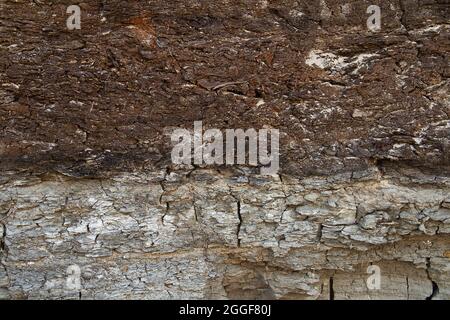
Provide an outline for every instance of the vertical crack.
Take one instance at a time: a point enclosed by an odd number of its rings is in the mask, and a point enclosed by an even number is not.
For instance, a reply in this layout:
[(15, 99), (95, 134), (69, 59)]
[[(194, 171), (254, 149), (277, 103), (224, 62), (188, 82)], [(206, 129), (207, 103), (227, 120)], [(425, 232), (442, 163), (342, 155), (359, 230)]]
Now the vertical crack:
[(0, 222), (0, 264), (2, 264), (2, 262), (3, 258), (7, 256), (8, 252), (8, 248), (6, 246), (6, 238), (7, 232), (6, 225), (2, 222)]
[(0, 252), (2, 253), (6, 251), (5, 244), (6, 232), (6, 228), (5, 224), (0, 222)]
[(406, 277), (406, 288), (407, 300), (410, 300), (410, 288), (409, 281), (409, 277)]
[[(169, 203), (168, 201), (165, 202), (165, 210), (162, 216), (161, 217), (161, 223), (164, 227), (164, 221), (165, 217), (169, 211), (170, 208)], [(166, 191), (164, 186), (163, 182), (160, 182), (160, 186), (162, 190), (162, 191), (159, 197), (159, 204), (162, 205), (163, 205), (163, 198), (165, 191)]]
[(431, 261), (430, 257), (426, 258), (426, 273), (428, 278), (432, 285), (432, 291), (431, 295), (426, 298), (426, 300), (433, 300), (433, 299), (439, 292), (439, 288), (436, 282), (432, 280), (430, 273)]
[(433, 300), (433, 299), (439, 292), (439, 288), (436, 282), (435, 281), (431, 281), (432, 283), (432, 293), (428, 298), (427, 296), (426, 300)]
[(194, 213), (194, 217), (196, 222), (198, 222), (198, 207), (196, 205), (196, 201), (195, 196), (193, 202)]
[(0, 289), (4, 290), (1, 288), (6, 288), (7, 292), (5, 297), (4, 295), (2, 298), (3, 299), (6, 297), (7, 300), (9, 297), (8, 289), (10, 281), (8, 270), (5, 264), (8, 251), (6, 245), (6, 233), (7, 235), (6, 225), (2, 222), (0, 222), (0, 272), (2, 268), (4, 271), (4, 276), (0, 281), (6, 283), (6, 286), (2, 285)]
[(241, 227), (242, 223), (241, 209), (240, 205), (240, 201), (238, 201), (237, 204), (237, 213), (239, 221), (239, 223), (237, 227), (237, 233), (236, 231), (237, 241), (237, 246), (240, 247), (241, 241), (239, 237)]
[(165, 210), (162, 216), (161, 217), (161, 222), (163, 226), (165, 225), (164, 221), (165, 217), (167, 214), (170, 208), (169, 206), (169, 202), (164, 203), (166, 204)]
[(320, 242), (321, 242), (322, 236), (323, 226), (320, 222), (317, 233), (317, 241)]
[(330, 277), (329, 282), (329, 300), (334, 300), (335, 297), (333, 285), (333, 277)]

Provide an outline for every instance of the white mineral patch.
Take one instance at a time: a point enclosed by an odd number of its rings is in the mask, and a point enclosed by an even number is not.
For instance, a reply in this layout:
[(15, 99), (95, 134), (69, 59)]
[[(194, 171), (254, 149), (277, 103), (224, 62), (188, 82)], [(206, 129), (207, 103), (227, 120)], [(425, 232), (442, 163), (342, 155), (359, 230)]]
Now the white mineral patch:
[[(423, 28), (412, 31), (410, 31), (414, 34), (421, 34), (429, 32), (436, 32), (434, 33), (440, 32), (443, 27), (444, 29), (444, 25), (433, 25), (435, 26), (427, 27)], [(447, 28), (448, 30), (448, 25)]]
[(265, 104), (265, 101), (262, 99), (258, 100), (258, 101), (256, 105), (258, 107)]
[(321, 50), (312, 50), (309, 54), (307, 60), (305, 61), (307, 65), (312, 66), (318, 67), (322, 69), (326, 69), (335, 67), (340, 66), (345, 64), (345, 58), (336, 56), (335, 54), (331, 53), (322, 52)]
[(378, 54), (374, 54), (368, 53), (361, 54), (351, 57), (347, 57), (339, 56), (333, 53), (328, 52), (324, 52), (320, 50), (312, 50), (309, 54), (305, 62), (308, 66), (317, 67), (321, 69), (328, 69), (334, 71), (340, 71), (347, 68), (355, 68), (352, 72), (353, 74), (358, 73), (361, 68), (366, 65), (369, 60), (373, 58), (378, 56)]

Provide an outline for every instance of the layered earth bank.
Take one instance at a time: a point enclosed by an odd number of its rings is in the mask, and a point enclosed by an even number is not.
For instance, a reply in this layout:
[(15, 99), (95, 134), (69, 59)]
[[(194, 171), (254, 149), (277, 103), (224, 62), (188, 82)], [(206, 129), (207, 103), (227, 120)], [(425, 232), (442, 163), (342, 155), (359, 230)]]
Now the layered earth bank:
[[(450, 299), (450, 37), (450, 6), (446, 0), (196, 1), (50, 1), (0, 0), (0, 298), (9, 299), (357, 299)], [(192, 129), (194, 121), (201, 121), (206, 129), (271, 128), (280, 130), (280, 170), (276, 176), (260, 176), (258, 167), (238, 166), (174, 165), (171, 160), (171, 132), (178, 128)], [(66, 8), (72, 4), (81, 7), (81, 29), (68, 30)], [(371, 31), (367, 26), (369, 5), (381, 6), (381, 30)], [(368, 266), (377, 266), (381, 276), (380, 288), (368, 287)], [(79, 270), (79, 287), (69, 281), (74, 275), (68, 271)]]

